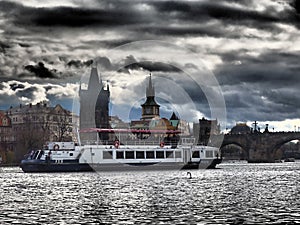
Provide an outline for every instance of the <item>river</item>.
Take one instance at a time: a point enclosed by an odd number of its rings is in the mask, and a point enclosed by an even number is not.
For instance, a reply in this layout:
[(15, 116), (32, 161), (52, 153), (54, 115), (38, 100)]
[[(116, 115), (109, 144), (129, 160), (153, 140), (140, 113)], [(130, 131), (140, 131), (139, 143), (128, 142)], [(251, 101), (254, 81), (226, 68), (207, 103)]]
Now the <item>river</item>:
[(110, 172), (102, 173), (54, 173), (50, 174), (44, 173), (26, 174), (16, 167), (0, 168), (0, 224), (137, 224), (296, 224), (300, 223), (300, 162), (267, 164), (249, 164), (241, 162), (219, 164), (217, 169), (191, 171), (192, 175), (191, 180), (185, 171)]

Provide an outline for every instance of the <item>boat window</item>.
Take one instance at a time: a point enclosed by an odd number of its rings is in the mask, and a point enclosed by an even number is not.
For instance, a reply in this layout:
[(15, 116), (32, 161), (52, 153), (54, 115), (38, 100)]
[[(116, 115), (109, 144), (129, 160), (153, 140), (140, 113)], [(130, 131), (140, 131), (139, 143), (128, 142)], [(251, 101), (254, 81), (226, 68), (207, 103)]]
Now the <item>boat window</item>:
[(116, 154), (116, 158), (119, 159), (124, 159), (124, 152), (122, 151), (117, 151)]
[(205, 151), (205, 154), (206, 158), (212, 158), (213, 156), (213, 151), (207, 151), (209, 150)]
[(103, 159), (112, 159), (113, 158), (112, 155), (112, 151), (103, 151)]
[(193, 151), (192, 156), (192, 158), (200, 158), (200, 152), (198, 151)]
[(181, 152), (179, 151), (175, 151), (175, 158), (181, 158), (182, 156), (181, 157)]
[(147, 151), (146, 154), (146, 158), (149, 159), (154, 159), (154, 151)]
[(166, 151), (166, 158), (174, 158), (174, 154), (173, 151)]
[(39, 150), (38, 159), (40, 159), (41, 158), (44, 153), (45, 152), (41, 150), (40, 152)]
[(134, 159), (134, 151), (126, 151), (125, 156), (126, 159)]
[(38, 159), (37, 158), (39, 151), (35, 151), (35, 152), (32, 158), (34, 159)]
[(73, 156), (73, 153), (69, 153), (70, 156)]
[(136, 151), (136, 158), (139, 159), (144, 159), (145, 158), (144, 153), (144, 151)]
[(156, 154), (156, 158), (164, 158), (164, 151), (157, 151)]

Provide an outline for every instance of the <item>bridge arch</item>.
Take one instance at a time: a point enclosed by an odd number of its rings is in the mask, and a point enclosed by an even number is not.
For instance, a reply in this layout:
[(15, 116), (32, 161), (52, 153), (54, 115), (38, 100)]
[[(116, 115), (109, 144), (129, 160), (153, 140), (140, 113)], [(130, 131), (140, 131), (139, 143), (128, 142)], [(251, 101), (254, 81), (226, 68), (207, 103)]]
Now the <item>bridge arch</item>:
[(246, 144), (248, 143), (244, 143), (236, 140), (227, 140), (225, 139), (222, 144), (220, 148), (221, 153), (223, 156), (225, 152), (223, 151), (226, 151), (226, 147), (230, 146), (231, 145), (239, 147), (243, 153), (244, 157), (244, 159), (248, 159), (249, 155), (249, 151), (247, 146)]
[(284, 155), (284, 153), (285, 153), (287, 149), (282, 148), (284, 145), (290, 142), (295, 141), (300, 141), (300, 134), (299, 137), (295, 137), (293, 134), (292, 136), (284, 138), (283, 138), (277, 142), (275, 144), (272, 149), (270, 149), (272, 154), (275, 156), (279, 154), (278, 150), (279, 151), (282, 150), (282, 155)]

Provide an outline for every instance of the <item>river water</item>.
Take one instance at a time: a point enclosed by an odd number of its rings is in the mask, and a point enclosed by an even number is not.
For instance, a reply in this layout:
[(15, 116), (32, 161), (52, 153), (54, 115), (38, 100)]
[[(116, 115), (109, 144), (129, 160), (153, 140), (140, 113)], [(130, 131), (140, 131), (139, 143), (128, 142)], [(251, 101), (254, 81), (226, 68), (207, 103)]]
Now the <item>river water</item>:
[(0, 224), (300, 224), (300, 162), (271, 164), (251, 164), (236, 162), (234, 163), (221, 163), (216, 170), (202, 170), (192, 171), (192, 180), (187, 175), (187, 171), (161, 171), (131, 172), (81, 173), (25, 174), (18, 167), (0, 168)]

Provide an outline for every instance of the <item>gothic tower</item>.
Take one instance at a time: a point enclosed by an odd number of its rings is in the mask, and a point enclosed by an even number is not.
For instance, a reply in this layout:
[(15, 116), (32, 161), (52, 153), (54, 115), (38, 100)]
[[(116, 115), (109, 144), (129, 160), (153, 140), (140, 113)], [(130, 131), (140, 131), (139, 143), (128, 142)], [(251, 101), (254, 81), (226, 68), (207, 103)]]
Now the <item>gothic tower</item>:
[(142, 120), (151, 120), (152, 118), (159, 117), (159, 109), (160, 105), (157, 104), (155, 100), (155, 90), (153, 85), (152, 82), (151, 74), (150, 74), (148, 86), (146, 89), (146, 99), (145, 103), (141, 105), (142, 107)]
[[(80, 129), (81, 131), (86, 129), (98, 127), (102, 127), (106, 126), (109, 122), (108, 120), (109, 116), (108, 106), (109, 102), (109, 90), (104, 90), (101, 78), (99, 80), (99, 77), (96, 64), (94, 63), (92, 66), (91, 73), (89, 79), (88, 86), (86, 90), (81, 89), (81, 84), (79, 89), (80, 105)], [(88, 143), (94, 143), (97, 139), (97, 133), (81, 132), (80, 135), (81, 141), (83, 144)], [(98, 115), (100, 110), (100, 118)]]
[[(99, 128), (106, 128), (106, 129), (110, 128), (109, 121), (109, 106), (110, 94), (109, 87), (107, 84), (106, 91), (103, 86), (98, 96), (95, 108), (95, 119), (96, 127)], [(105, 141), (109, 140), (109, 136), (108, 133), (101, 133), (100, 131), (99, 136), (100, 140)]]

